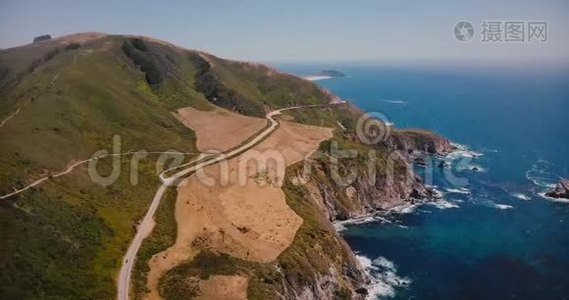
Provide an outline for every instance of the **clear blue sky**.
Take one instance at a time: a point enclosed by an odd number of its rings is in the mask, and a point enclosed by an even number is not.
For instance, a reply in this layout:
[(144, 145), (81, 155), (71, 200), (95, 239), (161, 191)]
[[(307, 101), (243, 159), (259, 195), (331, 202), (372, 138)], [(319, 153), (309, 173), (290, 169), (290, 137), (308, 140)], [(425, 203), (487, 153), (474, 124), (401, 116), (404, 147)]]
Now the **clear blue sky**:
[[(275, 1), (266, 0), (248, 1), (167, 1), (152, 1), (0, 0), (0, 49), (29, 43), (36, 35), (47, 34), (54, 36), (90, 31), (147, 35), (166, 40), (188, 48), (204, 50), (223, 57), (259, 61), (397, 61), (436, 60), (569, 61), (569, 0), (523, 0), (429, 1), (411, 0), (311, 1), (307, 0)], [(486, 44), (480, 43), (480, 23), (485, 20), (548, 21), (548, 43), (516, 43)], [(452, 34), (453, 26), (460, 20), (472, 21), (477, 32), (471, 43), (458, 43)]]

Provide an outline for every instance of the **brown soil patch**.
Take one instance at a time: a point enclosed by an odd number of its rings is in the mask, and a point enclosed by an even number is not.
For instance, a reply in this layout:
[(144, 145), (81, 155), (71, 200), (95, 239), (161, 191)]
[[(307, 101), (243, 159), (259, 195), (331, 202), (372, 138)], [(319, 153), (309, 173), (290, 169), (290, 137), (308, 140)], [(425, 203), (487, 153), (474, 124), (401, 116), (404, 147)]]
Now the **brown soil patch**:
[[(197, 174), (184, 181), (178, 188), (178, 195), (175, 214), (178, 227), (176, 244), (165, 251), (154, 256), (149, 263), (148, 288), (152, 291), (151, 298), (157, 298), (157, 286), (159, 278), (168, 270), (182, 262), (192, 258), (199, 250), (205, 248), (228, 254), (241, 259), (259, 262), (270, 262), (275, 260), (281, 252), (289, 246), (303, 220), (286, 204), (285, 195), (280, 187), (285, 167), (303, 159), (317, 149), (320, 142), (332, 137), (332, 129), (285, 122), (281, 122), (281, 126), (270, 136), (258, 145), (238, 157), (229, 160), (224, 166), (229, 170), (226, 182), (221, 182), (223, 163), (205, 168), (201, 174)], [(258, 157), (265, 155), (282, 159), (284, 165), (280, 168), (270, 162), (265, 169), (258, 170), (255, 163), (244, 163), (246, 157)], [(246, 293), (246, 284), (243, 290), (234, 290), (231, 294)]]
[(201, 299), (208, 300), (212, 299), (225, 300), (243, 300), (247, 299), (247, 292), (248, 278), (241, 276), (235, 276), (215, 275), (206, 280), (199, 282), (199, 295), (196, 299)]
[(178, 110), (176, 115), (183, 124), (196, 132), (198, 150), (203, 151), (215, 150), (216, 151), (225, 151), (237, 146), (247, 139), (263, 129), (268, 122), (264, 119), (250, 117), (234, 113), (224, 109), (218, 108), (211, 111), (202, 111), (191, 108), (183, 108)]

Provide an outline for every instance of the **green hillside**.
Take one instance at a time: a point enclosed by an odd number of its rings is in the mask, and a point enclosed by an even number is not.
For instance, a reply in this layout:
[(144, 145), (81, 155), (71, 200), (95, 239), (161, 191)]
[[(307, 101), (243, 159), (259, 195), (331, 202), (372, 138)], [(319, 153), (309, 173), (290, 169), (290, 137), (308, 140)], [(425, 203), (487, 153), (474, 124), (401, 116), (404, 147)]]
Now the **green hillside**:
[[(309, 82), (259, 65), (224, 60), (207, 54), (180, 48), (167, 43), (146, 38), (95, 34), (83, 34), (64, 37), (0, 51), (0, 116), (2, 120), (19, 109), (18, 113), (0, 128), (0, 194), (4, 195), (43, 176), (62, 171), (73, 162), (88, 158), (98, 150), (112, 151), (112, 136), (120, 135), (122, 142), (120, 151), (195, 151), (195, 136), (192, 131), (181, 125), (172, 113), (177, 108), (191, 106), (200, 109), (210, 109), (216, 104), (248, 115), (263, 116), (266, 110), (296, 104), (329, 102), (332, 97)], [(52, 179), (16, 196), (0, 201), (0, 284), (0, 299), (75, 298), (110, 299), (116, 294), (114, 278), (120, 266), (121, 258), (134, 234), (136, 223), (143, 215), (159, 183), (156, 173), (156, 154), (141, 160), (138, 185), (131, 185), (130, 156), (122, 156), (120, 174), (115, 184), (104, 186), (91, 182), (84, 165), (68, 175)], [(101, 173), (110, 173), (112, 160), (104, 157), (98, 164)]]

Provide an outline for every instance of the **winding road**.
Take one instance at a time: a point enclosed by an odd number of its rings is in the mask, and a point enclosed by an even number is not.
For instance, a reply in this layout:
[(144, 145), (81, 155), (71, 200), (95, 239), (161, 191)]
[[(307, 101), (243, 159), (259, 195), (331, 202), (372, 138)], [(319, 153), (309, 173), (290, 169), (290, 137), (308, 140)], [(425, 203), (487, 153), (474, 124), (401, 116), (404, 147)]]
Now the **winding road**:
[(0, 128), (4, 126), (6, 122), (17, 114), (19, 113), (20, 109), (19, 107), (16, 111), (4, 119), (0, 124)]
[(128, 300), (129, 296), (131, 276), (135, 260), (138, 252), (144, 239), (151, 233), (154, 226), (154, 215), (163, 196), (168, 187), (182, 178), (187, 175), (192, 175), (191, 173), (205, 167), (236, 156), (248, 150), (266, 138), (277, 129), (279, 123), (274, 117), (280, 114), (284, 111), (305, 108), (311, 108), (331, 106), (345, 103), (345, 101), (340, 101), (328, 104), (322, 104), (295, 106), (272, 111), (266, 114), (265, 118), (269, 121), (270, 125), (253, 138), (244, 144), (232, 150), (213, 157), (202, 155), (195, 160), (184, 165), (194, 164), (194, 165), (176, 173), (168, 178), (164, 175), (171, 170), (180, 168), (180, 166), (164, 171), (160, 174), (160, 178), (163, 183), (157, 191), (146, 214), (140, 223), (136, 234), (128, 249), (123, 261), (119, 274), (117, 288), (117, 296), (118, 300)]

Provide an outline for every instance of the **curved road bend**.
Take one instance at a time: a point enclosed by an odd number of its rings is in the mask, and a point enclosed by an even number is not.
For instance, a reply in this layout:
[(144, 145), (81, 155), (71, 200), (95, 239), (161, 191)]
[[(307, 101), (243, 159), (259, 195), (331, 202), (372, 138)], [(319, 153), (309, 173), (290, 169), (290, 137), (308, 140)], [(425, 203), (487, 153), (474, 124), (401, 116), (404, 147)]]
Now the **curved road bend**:
[[(279, 124), (273, 117), (284, 111), (303, 108), (309, 108), (331, 106), (346, 103), (343, 101), (335, 103), (298, 106), (290, 107), (277, 110), (267, 113), (266, 118), (270, 121), (270, 126), (264, 130), (255, 137), (245, 144), (224, 154), (216, 156), (215, 158), (204, 161), (178, 172), (170, 177), (164, 179), (163, 174), (171, 170), (166, 170), (159, 175), (163, 183), (157, 191), (146, 214), (140, 223), (136, 234), (128, 249), (123, 261), (118, 278), (117, 293), (118, 300), (128, 300), (130, 288), (130, 279), (136, 256), (141, 246), (142, 242), (152, 231), (154, 224), (154, 215), (157, 209), (161, 199), (168, 186), (175, 182), (182, 177), (187, 175), (197, 170), (242, 153), (251, 148), (261, 141), (273, 132)], [(202, 155), (188, 164), (197, 162), (204, 159), (205, 155)]]

